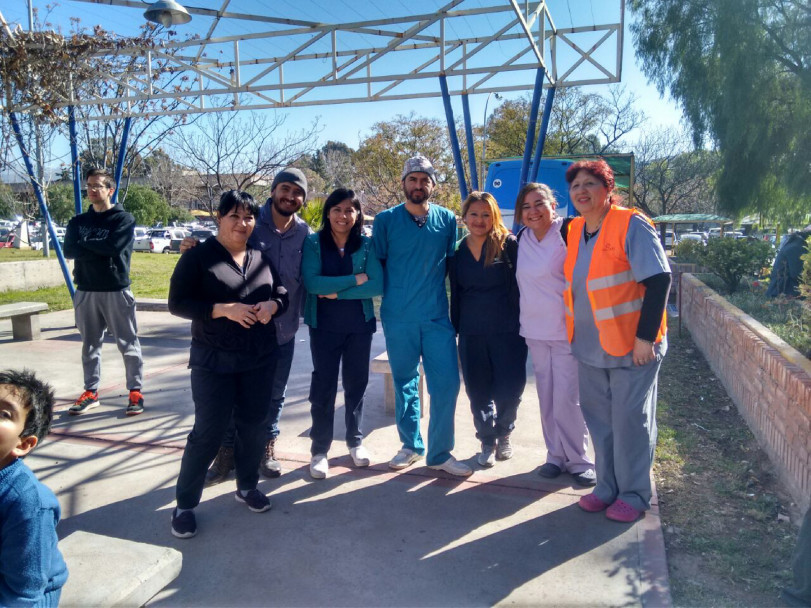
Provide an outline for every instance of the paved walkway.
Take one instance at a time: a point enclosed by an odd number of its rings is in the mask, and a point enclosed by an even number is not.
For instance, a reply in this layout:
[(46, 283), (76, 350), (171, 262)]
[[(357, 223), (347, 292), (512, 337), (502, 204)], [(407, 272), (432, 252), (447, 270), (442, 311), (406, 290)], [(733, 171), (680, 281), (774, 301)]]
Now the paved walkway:
[[(330, 457), (330, 478), (318, 482), (308, 478), (310, 409), (307, 399), (311, 366), (306, 327), (299, 331), (279, 444), (285, 474), (277, 480), (261, 479), (260, 488), (272, 497), (273, 510), (255, 515), (233, 499), (233, 481), (207, 489), (197, 511), (199, 532), (194, 539), (180, 540), (170, 535), (170, 517), (182, 449), (194, 418), (187, 368), (190, 324), (162, 312), (138, 312), (145, 363), (145, 414), (132, 418), (124, 417), (127, 395), (121, 358), (112, 342), (105, 343), (100, 406), (80, 417), (70, 417), (66, 410), (81, 391), (80, 341), (70, 310), (42, 315), (43, 340), (31, 342), (12, 342), (10, 322), (0, 322), (0, 356), (4, 366), (33, 368), (55, 386), (58, 403), (52, 434), (26, 460), (56, 493), (63, 507), (60, 538), (78, 530), (178, 549), (184, 555), (181, 575), (148, 604), (156, 606), (346, 606), (628, 605), (667, 606), (670, 602), (664, 548), (657, 505), (635, 525), (619, 524), (580, 510), (576, 501), (586, 491), (574, 486), (568, 474), (549, 482), (536, 474), (545, 452), (534, 385), (528, 384), (513, 437), (515, 457), (486, 471), (474, 464), (479, 447), (463, 389), (456, 412), (456, 457), (477, 469), (468, 480), (457, 480), (419, 464), (401, 473), (391, 472), (385, 464), (400, 447), (392, 417), (383, 414), (383, 378), (371, 376), (363, 421), (374, 465), (367, 469), (353, 469), (343, 440), (342, 411), (336, 412), (336, 437)], [(382, 332), (375, 334), (373, 357), (385, 349)], [(114, 585), (116, 581), (98, 580), (100, 585)]]

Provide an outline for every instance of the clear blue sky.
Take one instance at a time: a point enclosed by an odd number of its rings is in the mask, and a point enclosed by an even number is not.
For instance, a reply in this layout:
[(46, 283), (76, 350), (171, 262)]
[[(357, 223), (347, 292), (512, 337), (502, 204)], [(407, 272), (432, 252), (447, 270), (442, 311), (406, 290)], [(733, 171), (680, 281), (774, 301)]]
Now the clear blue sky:
[[(331, 140), (341, 141), (354, 148), (375, 122), (389, 119), (395, 115), (413, 112), (417, 115), (446, 120), (441, 98), (423, 100), (397, 101), (301, 108), (296, 108), (287, 112), (286, 126), (295, 131), (309, 124), (318, 116), (323, 129), (320, 136), (321, 143)], [(372, 5), (382, 10), (404, 13), (424, 0), (387, 0), (384, 5), (373, 5), (366, 0), (337, 0), (329, 4), (296, 0), (245, 0), (233, 0), (228, 10), (254, 12), (316, 20), (320, 16), (324, 21), (369, 18)], [(628, 28), (632, 15), (626, 12), (626, 31), (624, 41), (622, 83), (638, 97), (638, 103), (649, 118), (644, 128), (677, 125), (681, 117), (679, 109), (667, 99), (661, 99), (655, 88), (647, 83), (636, 63), (631, 36)], [(69, 31), (71, 16), (80, 18), (83, 26), (89, 27), (98, 22), (107, 30), (127, 34), (140, 20), (133, 21), (133, 16), (141, 13), (140, 9), (94, 5), (68, 0), (62, 0), (50, 15), (52, 23)], [(616, 3), (603, 0), (550, 0), (558, 27), (565, 27), (572, 22), (574, 10), (578, 19), (590, 15), (594, 22), (604, 22), (607, 5), (616, 8)], [(27, 4), (25, 0), (14, 0), (0, 8), (6, 19), (28, 29)], [(482, 124), (486, 95), (472, 95), (470, 99), (472, 121), (476, 124)], [(188, 0), (189, 5), (219, 9), (222, 0)], [(463, 114), (459, 97), (453, 97), (453, 108), (458, 119)], [(605, 85), (583, 87), (590, 92), (605, 92)], [(32, 0), (36, 8), (45, 10), (46, 0)], [(488, 113), (492, 112), (497, 101), (491, 98)]]

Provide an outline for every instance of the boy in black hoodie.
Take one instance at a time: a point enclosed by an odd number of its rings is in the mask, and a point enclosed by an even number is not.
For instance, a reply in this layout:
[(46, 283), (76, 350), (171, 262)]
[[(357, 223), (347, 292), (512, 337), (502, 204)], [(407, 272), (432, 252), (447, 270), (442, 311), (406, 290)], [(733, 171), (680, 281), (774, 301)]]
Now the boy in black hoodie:
[(84, 391), (69, 410), (70, 414), (77, 415), (99, 405), (98, 394), (101, 366), (101, 350), (106, 329), (110, 330), (124, 359), (127, 387), (130, 392), (126, 415), (136, 415), (143, 412), (144, 404), (141, 392), (142, 380), (142, 360), (135, 315), (135, 300), (130, 288), (129, 272), (134, 239), (134, 217), (125, 211), (120, 204), (112, 205), (112, 197), (115, 190), (112, 175), (101, 169), (92, 169), (86, 175), (87, 196), (93, 206), (85, 212), (72, 218), (67, 227), (64, 242), (65, 257), (74, 259), (74, 278), (77, 290), (74, 299), (75, 320), (82, 338), (82, 362), (84, 374)]

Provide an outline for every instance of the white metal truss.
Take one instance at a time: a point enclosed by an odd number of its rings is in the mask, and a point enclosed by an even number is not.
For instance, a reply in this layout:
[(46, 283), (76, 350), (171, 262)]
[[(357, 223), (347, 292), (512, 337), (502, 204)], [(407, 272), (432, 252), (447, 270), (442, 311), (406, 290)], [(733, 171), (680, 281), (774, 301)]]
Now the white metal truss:
[[(79, 99), (63, 101), (81, 107), (85, 120), (104, 120), (112, 117), (110, 112), (135, 116), (173, 115), (246, 109), (284, 108), (388, 100), (405, 100), (441, 96), (437, 78), (445, 74), (451, 95), (532, 90), (537, 68), (546, 71), (546, 85), (559, 87), (619, 82), (621, 74), (624, 12), (623, 0), (605, 0), (605, 4), (615, 5), (617, 17), (611, 23), (593, 23), (564, 28), (556, 27), (547, 0), (533, 2), (514, 0), (443, 0), (433, 12), (341, 22), (314, 22), (275, 14), (249, 13), (230, 10), (239, 0), (221, 0), (220, 9), (186, 6), (200, 35), (195, 39), (168, 42), (157, 48), (126, 48), (117, 50), (116, 55), (136, 58), (126, 71), (104, 75), (107, 87), (86, 87)], [(131, 8), (133, 20), (140, 22), (145, 3), (134, 0), (71, 0), (70, 4), (91, 4)], [(301, 4), (320, 4), (315, 0), (300, 0)], [(96, 12), (101, 17), (105, 9), (100, 6)]]

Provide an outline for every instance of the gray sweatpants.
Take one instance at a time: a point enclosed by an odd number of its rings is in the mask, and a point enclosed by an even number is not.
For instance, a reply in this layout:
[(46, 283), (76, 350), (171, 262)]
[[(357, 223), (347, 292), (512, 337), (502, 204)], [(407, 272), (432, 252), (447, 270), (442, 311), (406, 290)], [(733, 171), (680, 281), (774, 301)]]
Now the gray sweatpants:
[(594, 445), (597, 483), (593, 494), (610, 505), (617, 497), (639, 511), (649, 510), (652, 493), (650, 474), (657, 439), (656, 410), (658, 375), (662, 357), (643, 366), (599, 368), (579, 362), (580, 405)]
[(135, 298), (129, 288), (120, 291), (98, 292), (76, 290), (74, 301), (75, 320), (82, 339), (82, 361), (84, 377), (84, 389), (96, 391), (99, 385), (101, 372), (101, 351), (106, 330), (111, 332), (124, 359), (127, 386), (127, 390), (142, 390), (142, 360), (140, 344), (137, 335)]

